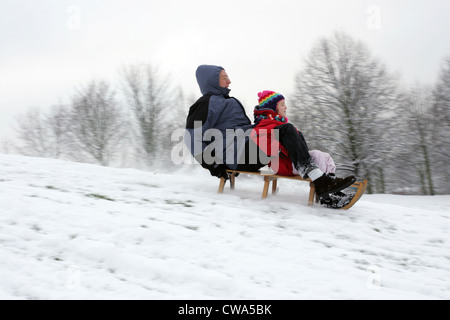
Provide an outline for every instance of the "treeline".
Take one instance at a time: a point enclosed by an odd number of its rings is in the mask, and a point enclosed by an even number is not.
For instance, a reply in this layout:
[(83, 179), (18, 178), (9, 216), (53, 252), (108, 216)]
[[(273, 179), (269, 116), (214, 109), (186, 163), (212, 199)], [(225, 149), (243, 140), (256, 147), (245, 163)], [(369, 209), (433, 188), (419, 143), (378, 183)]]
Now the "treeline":
[[(346, 171), (369, 180), (369, 193), (450, 194), (450, 182), (448, 161), (450, 157), (450, 57), (443, 61), (436, 83), (431, 86), (418, 84), (411, 88), (404, 88), (397, 77), (388, 71), (383, 63), (374, 57), (366, 45), (344, 33), (336, 33), (332, 36), (321, 39), (315, 45), (296, 76), (293, 93), (288, 102), (289, 119), (303, 132), (311, 149), (319, 149), (331, 153), (338, 166), (340, 172)], [(176, 142), (171, 141), (171, 133), (183, 126), (189, 106), (195, 98), (186, 99), (180, 89), (172, 86), (169, 79), (160, 75), (152, 65), (124, 66), (120, 71), (120, 80), (117, 86), (105, 81), (93, 81), (78, 89), (66, 104), (61, 103), (44, 113), (38, 109), (32, 109), (18, 118), (16, 132), (20, 144), (15, 147), (23, 155), (57, 158), (96, 163), (103, 165), (130, 166), (144, 168), (150, 165), (174, 166), (170, 158), (171, 151)]]
[(418, 84), (411, 88), (404, 88), (397, 77), (390, 73), (378, 59), (374, 58), (366, 45), (344, 33), (335, 33), (332, 37), (324, 38), (317, 42), (305, 62), (305, 66), (296, 76), (294, 96), (294, 107), (289, 110), (290, 117), (305, 134), (311, 147), (330, 152), (341, 169), (362, 177), (367, 177), (370, 182), (368, 186), (369, 192), (384, 193), (396, 193), (432, 195), (440, 193), (450, 194), (449, 160), (450, 153), (450, 57), (443, 61), (437, 82), (432, 86), (425, 86)]
[(161, 75), (155, 67), (150, 65), (134, 65), (122, 67), (118, 72), (120, 79), (116, 85), (106, 81), (94, 80), (78, 88), (70, 98), (68, 103), (61, 103), (44, 112), (37, 108), (32, 108), (18, 117), (15, 130), (19, 143), (13, 148), (23, 155), (64, 159), (82, 162), (96, 163), (105, 166), (113, 165), (117, 166), (145, 168), (157, 165), (170, 165), (171, 133), (176, 129), (184, 126), (186, 115), (185, 99), (180, 88), (172, 87), (169, 78)]

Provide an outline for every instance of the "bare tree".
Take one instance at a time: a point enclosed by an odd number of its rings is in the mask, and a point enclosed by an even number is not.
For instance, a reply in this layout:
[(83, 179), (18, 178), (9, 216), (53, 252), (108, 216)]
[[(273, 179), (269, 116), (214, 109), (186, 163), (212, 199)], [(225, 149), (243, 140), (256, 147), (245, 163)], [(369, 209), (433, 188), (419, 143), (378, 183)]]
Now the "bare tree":
[(52, 157), (53, 155), (52, 145), (53, 141), (51, 138), (50, 132), (45, 122), (42, 112), (39, 108), (30, 108), (27, 112), (17, 117), (15, 131), (20, 144), (15, 146), (15, 149), (20, 153), (27, 156), (44, 157)]
[(79, 89), (77, 93), (73, 96), (70, 111), (70, 140), (71, 156), (77, 160), (84, 160), (89, 157), (104, 166), (108, 165), (117, 153), (120, 142), (125, 137), (127, 125), (122, 113), (115, 98), (115, 93), (111, 88), (109, 84), (103, 81), (91, 81), (86, 87)]
[(19, 145), (15, 147), (19, 153), (30, 156), (55, 158), (59, 158), (63, 155), (63, 151), (68, 125), (68, 120), (67, 109), (63, 104), (59, 104), (52, 107), (47, 113), (43, 113), (39, 108), (31, 108), (25, 113), (18, 116), (15, 130), (19, 141)]
[(122, 79), (122, 89), (128, 105), (132, 113), (136, 130), (135, 132), (138, 143), (136, 147), (144, 153), (143, 157), (148, 164), (152, 164), (154, 160), (159, 158), (160, 150), (163, 146), (164, 129), (171, 123), (165, 116), (171, 113), (176, 103), (169, 87), (169, 82), (166, 78), (159, 75), (157, 68), (150, 65), (134, 65), (125, 67), (120, 70), (120, 74)]
[(176, 132), (176, 130), (185, 129), (186, 125), (186, 120), (188, 112), (189, 106), (192, 105), (191, 100), (186, 100), (182, 91), (181, 88), (177, 88), (174, 92), (173, 99), (174, 103), (170, 111), (171, 112), (166, 113), (166, 121), (167, 125), (164, 127), (162, 129), (163, 136), (161, 140), (163, 147), (161, 150), (162, 155), (161, 157), (164, 162), (165, 166), (169, 167), (173, 166), (171, 155), (172, 149), (178, 142), (172, 141), (172, 134)]
[(392, 150), (395, 155), (397, 162), (397, 170), (401, 171), (404, 184), (409, 186), (409, 189), (415, 193), (420, 192), (425, 195), (434, 195), (435, 191), (433, 177), (432, 173), (435, 168), (432, 158), (434, 146), (433, 131), (434, 123), (431, 111), (433, 104), (432, 92), (430, 88), (417, 84), (407, 92), (404, 99), (398, 109), (399, 113), (398, 116), (402, 121), (398, 123), (400, 129), (395, 136), (397, 141), (398, 150)]
[(52, 143), (53, 157), (58, 159), (58, 158), (62, 157), (67, 149), (68, 142), (67, 135), (70, 126), (69, 111), (69, 107), (64, 105), (61, 103), (52, 107), (48, 114), (46, 114), (43, 121), (46, 127), (53, 140)]
[(435, 148), (434, 161), (436, 164), (436, 172), (440, 190), (443, 193), (450, 194), (450, 172), (448, 162), (450, 158), (450, 57), (447, 57), (442, 64), (438, 80), (433, 91), (434, 103), (432, 113), (435, 122), (434, 135)]
[(312, 50), (306, 61), (306, 67), (297, 74), (294, 98), (295, 111), (291, 118), (305, 134), (312, 146), (332, 153), (341, 168), (347, 169), (357, 176), (378, 176), (384, 185), (384, 174), (383, 170), (389, 156), (388, 142), (390, 138), (389, 133), (392, 122), (394, 106), (398, 103), (397, 82), (395, 78), (387, 72), (383, 64), (373, 57), (367, 47), (359, 41), (355, 40), (345, 33), (335, 33), (332, 37), (321, 39)]

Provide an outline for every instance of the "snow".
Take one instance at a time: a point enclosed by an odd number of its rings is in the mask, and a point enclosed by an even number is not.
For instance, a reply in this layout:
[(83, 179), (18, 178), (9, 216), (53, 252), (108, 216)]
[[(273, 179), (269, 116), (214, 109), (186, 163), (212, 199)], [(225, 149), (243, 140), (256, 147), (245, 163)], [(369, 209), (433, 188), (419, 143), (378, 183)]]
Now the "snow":
[(366, 195), (350, 210), (346, 211), (307, 206), (308, 185), (302, 182), (286, 180), (279, 181), (279, 194), (262, 201), (261, 196), (262, 182), (260, 177), (238, 176), (235, 190), (226, 189), (224, 194), (217, 194), (218, 180), (196, 165), (188, 166), (176, 172), (153, 172), (105, 167), (71, 162), (0, 154), (0, 299), (359, 299), (450, 299), (450, 196), (432, 196)]

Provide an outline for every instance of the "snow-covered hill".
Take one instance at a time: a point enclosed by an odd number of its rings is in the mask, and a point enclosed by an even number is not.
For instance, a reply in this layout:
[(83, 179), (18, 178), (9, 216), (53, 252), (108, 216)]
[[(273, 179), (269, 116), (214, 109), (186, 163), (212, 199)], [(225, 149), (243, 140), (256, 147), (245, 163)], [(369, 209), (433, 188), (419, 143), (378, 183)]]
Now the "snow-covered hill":
[(217, 194), (218, 181), (198, 166), (190, 166), (191, 172), (163, 173), (111, 168), (61, 161), (0, 154), (0, 299), (317, 299), (450, 299), (450, 196), (423, 197), (419, 196), (365, 195), (349, 212), (307, 206), (308, 189), (305, 183), (290, 181), (279, 181), (280, 193), (260, 201), (262, 183), (259, 177), (239, 177), (235, 191), (227, 189), (223, 195)]

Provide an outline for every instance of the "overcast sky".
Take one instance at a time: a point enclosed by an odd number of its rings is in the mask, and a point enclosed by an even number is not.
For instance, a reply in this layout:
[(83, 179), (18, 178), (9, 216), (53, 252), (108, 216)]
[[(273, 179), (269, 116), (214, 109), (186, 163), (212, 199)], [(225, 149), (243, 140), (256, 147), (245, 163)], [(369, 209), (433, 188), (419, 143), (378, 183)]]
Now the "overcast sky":
[(292, 91), (295, 73), (303, 67), (303, 60), (320, 37), (329, 37), (336, 31), (343, 31), (366, 43), (374, 55), (384, 62), (391, 72), (399, 72), (405, 84), (417, 82), (433, 84), (443, 58), (450, 55), (450, 0), (371, 0), (316, 0), (312, 1), (294, 0), (285, 1), (243, 0), (218, 1), (214, 0), (167, 0), (161, 1), (145, 0), (2, 0), (0, 6), (0, 141), (10, 138), (14, 116), (32, 107), (47, 108), (61, 101), (66, 103), (76, 87), (94, 79), (117, 79), (118, 68), (124, 64), (149, 63), (160, 66), (162, 72), (170, 74), (174, 85), (179, 85), (186, 95), (200, 96), (195, 77), (195, 70), (199, 64), (214, 64), (224, 66), (231, 79), (231, 94), (243, 102), (249, 113), (257, 101), (257, 92), (265, 89), (274, 90), (287, 95)]

